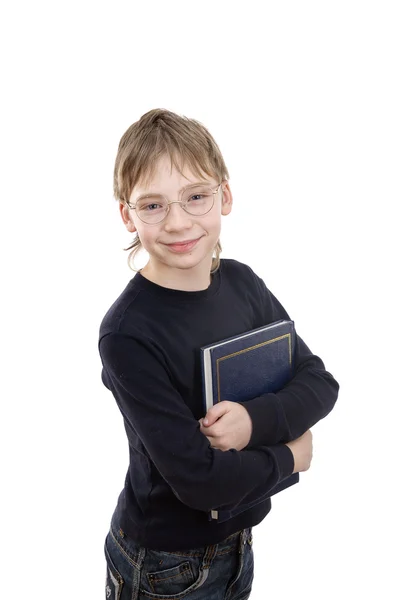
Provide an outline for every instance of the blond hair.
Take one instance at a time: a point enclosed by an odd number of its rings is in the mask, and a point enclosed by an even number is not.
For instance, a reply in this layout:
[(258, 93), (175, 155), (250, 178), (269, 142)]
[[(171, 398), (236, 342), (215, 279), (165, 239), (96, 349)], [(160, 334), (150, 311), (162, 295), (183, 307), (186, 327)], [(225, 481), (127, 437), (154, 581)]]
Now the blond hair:
[[(220, 150), (214, 139), (205, 127), (199, 122), (163, 109), (154, 109), (145, 114), (136, 122), (131, 125), (123, 135), (120, 141), (114, 167), (114, 197), (120, 202), (127, 205), (134, 186), (141, 183), (145, 186), (149, 183), (154, 174), (158, 160), (165, 155), (169, 157), (172, 165), (182, 174), (186, 163), (194, 174), (200, 177), (204, 173), (221, 181), (229, 179), (229, 174)], [(135, 255), (142, 249), (142, 244), (137, 233), (132, 243), (124, 250), (131, 250), (127, 260), (129, 265), (135, 272), (134, 263)], [(221, 243), (218, 239), (212, 263), (211, 274), (219, 268), (220, 263)]]

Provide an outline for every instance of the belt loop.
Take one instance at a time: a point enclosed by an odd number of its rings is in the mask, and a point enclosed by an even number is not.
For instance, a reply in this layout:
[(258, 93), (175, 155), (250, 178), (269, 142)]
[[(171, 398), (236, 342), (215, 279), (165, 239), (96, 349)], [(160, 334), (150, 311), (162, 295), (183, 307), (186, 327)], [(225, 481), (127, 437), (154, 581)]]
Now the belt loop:
[(207, 547), (204, 555), (201, 568), (204, 570), (209, 569), (213, 560), (216, 555), (218, 547), (218, 544), (214, 544), (216, 545), (211, 545)]
[(245, 542), (245, 530), (243, 530), (240, 532), (239, 541), (239, 554), (242, 554)]
[(247, 529), (243, 529), (240, 533), (239, 544), (239, 555), (243, 552), (245, 544), (246, 544), (250, 536), (251, 530), (251, 528), (245, 528)]
[(143, 565), (146, 554), (146, 548), (140, 546), (136, 560), (139, 571), (141, 571), (142, 565)]

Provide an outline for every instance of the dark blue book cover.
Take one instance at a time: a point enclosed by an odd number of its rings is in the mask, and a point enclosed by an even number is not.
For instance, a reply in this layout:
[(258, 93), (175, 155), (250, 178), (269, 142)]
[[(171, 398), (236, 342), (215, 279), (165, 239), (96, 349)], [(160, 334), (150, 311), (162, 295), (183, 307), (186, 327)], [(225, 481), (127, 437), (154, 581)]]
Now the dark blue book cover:
[[(201, 348), (202, 381), (205, 413), (212, 405), (225, 400), (245, 403), (244, 402), (267, 393), (274, 393), (282, 389), (293, 375), (294, 365), (295, 334), (293, 321), (281, 320), (262, 327), (249, 331)], [(267, 498), (298, 482), (300, 474), (296, 473), (288, 477), (271, 489)], [(246, 510), (250, 507), (241, 507), (236, 513)], [(217, 518), (217, 511), (212, 511), (213, 518)]]

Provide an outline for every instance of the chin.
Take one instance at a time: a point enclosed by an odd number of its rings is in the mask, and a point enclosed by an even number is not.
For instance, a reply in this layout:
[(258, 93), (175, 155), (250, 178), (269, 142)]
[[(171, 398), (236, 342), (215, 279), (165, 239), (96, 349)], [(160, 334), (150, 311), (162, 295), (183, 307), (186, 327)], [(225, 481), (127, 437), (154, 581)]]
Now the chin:
[(174, 267), (182, 269), (193, 269), (196, 267), (203, 266), (204, 263), (208, 262), (210, 269), (211, 267), (212, 258), (212, 254), (208, 253), (203, 255), (198, 256), (195, 252), (191, 252), (193, 253), (189, 253), (178, 255), (168, 256), (167, 258), (163, 257), (163, 263), (170, 267)]

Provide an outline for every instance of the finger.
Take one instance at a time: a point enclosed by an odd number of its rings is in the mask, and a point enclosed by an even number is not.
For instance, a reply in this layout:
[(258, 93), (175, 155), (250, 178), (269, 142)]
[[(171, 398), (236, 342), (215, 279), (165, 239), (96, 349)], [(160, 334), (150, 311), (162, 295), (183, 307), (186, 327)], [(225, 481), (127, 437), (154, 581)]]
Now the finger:
[(202, 425), (199, 430), (207, 437), (212, 439), (213, 441), (219, 437), (220, 433), (218, 425), (218, 423), (215, 424), (210, 426), (206, 426)]
[(204, 426), (209, 426), (213, 424), (221, 417), (228, 412), (228, 406), (227, 402), (220, 402), (211, 407), (208, 411), (203, 421)]
[(217, 439), (218, 430), (217, 430), (216, 426), (209, 426), (207, 427), (202, 424), (201, 423), (200, 429), (201, 433), (203, 433), (207, 438), (213, 442)]

